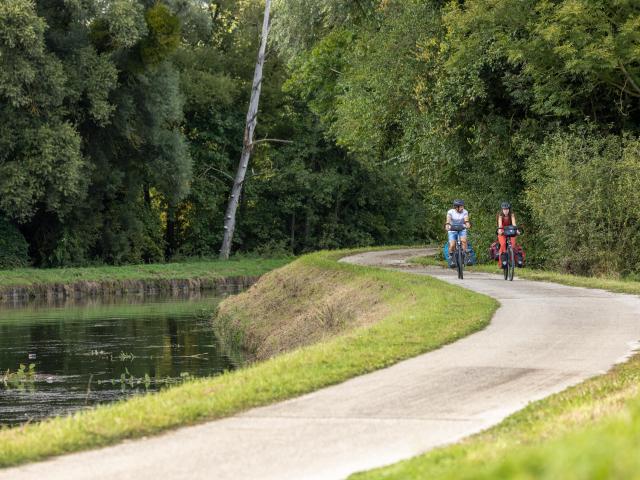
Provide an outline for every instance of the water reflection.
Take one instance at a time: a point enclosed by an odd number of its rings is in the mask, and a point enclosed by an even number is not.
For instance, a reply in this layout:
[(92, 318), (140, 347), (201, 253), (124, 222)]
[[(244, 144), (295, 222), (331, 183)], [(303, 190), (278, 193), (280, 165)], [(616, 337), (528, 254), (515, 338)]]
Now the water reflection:
[(210, 316), (222, 296), (211, 293), (178, 298), (142, 297), (124, 297), (102, 301), (97, 299), (60, 303), (55, 306), (32, 304), (20, 307), (0, 307), (0, 370), (16, 371), (21, 364), (35, 363), (35, 378), (13, 378), (5, 383), (0, 373), (0, 424), (13, 425), (54, 415), (64, 414), (89, 406), (117, 400), (134, 394), (157, 390), (188, 377), (208, 376), (232, 368), (230, 360), (219, 351), (210, 323)]

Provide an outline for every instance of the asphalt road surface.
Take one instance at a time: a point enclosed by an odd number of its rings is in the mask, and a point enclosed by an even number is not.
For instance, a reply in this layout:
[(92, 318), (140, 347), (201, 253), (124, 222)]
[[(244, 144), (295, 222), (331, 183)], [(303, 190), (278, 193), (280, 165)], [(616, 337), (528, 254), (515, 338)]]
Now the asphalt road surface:
[(0, 480), (154, 479), (341, 479), (354, 472), (389, 464), (486, 429), (529, 403), (603, 372), (632, 354), (640, 339), (640, 298), (633, 296), (524, 280), (505, 282), (500, 276), (466, 272), (464, 280), (458, 280), (453, 270), (406, 265), (407, 258), (433, 251), (410, 249), (359, 254), (343, 261), (403, 270), (416, 274), (427, 274), (499, 299), (501, 305), (488, 328), (443, 348), (299, 398), (250, 411), (237, 416), (177, 430), (151, 438), (129, 441), (107, 448), (68, 455), (37, 463), (0, 471)]

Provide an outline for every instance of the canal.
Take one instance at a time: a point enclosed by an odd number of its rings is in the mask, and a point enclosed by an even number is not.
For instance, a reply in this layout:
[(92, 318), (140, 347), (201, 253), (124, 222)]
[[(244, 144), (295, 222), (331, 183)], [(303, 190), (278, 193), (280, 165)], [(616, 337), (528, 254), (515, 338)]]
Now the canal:
[(63, 415), (85, 408), (151, 392), (195, 378), (214, 375), (233, 368), (233, 363), (220, 349), (211, 325), (211, 316), (222, 297), (220, 293), (201, 293), (179, 297), (126, 297), (65, 302), (54, 305), (31, 303), (25, 305), (0, 307), (0, 425), (11, 426), (39, 420), (50, 416)]

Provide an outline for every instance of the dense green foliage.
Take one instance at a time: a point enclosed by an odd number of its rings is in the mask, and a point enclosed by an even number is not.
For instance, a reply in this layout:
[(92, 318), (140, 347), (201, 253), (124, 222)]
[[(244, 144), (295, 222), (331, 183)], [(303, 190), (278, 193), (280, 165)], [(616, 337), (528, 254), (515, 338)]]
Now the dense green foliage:
[[(262, 5), (248, 1), (146, 0), (4, 0), (0, 2), (0, 213), (21, 235), (10, 235), (5, 242), (15, 239), (15, 245), (1, 248), (20, 251), (26, 238), (31, 261), (37, 265), (59, 266), (104, 263), (158, 262), (174, 256), (215, 256), (221, 240), (224, 209), (239, 156), (262, 15)], [(290, 71), (275, 50), (268, 58), (257, 137), (286, 140), (292, 143), (258, 142), (241, 205), (235, 248), (243, 250), (300, 252), (319, 248), (413, 240), (421, 235), (419, 211), (412, 208), (415, 196), (400, 171), (374, 168), (336, 146), (300, 97), (282, 89)]]
[(0, 219), (0, 269), (4, 269), (21, 267), (25, 267), (29, 263), (28, 250), (28, 245), (25, 239), (14, 225), (4, 219)]
[[(640, 107), (640, 3), (626, 0), (469, 0), (461, 1), (383, 0), (372, 2), (281, 1), (276, 36), (293, 72), (289, 84), (302, 94), (337, 144), (372, 165), (389, 164), (415, 180), (416, 190), (422, 196), (431, 238), (440, 236), (445, 210), (453, 197), (465, 198), (475, 224), (475, 239), (485, 246), (494, 236), (495, 216), (501, 200), (511, 199), (528, 232), (529, 261), (583, 273), (625, 273), (637, 270), (640, 254), (635, 245), (636, 199), (640, 183), (637, 173)], [(296, 43), (289, 37), (306, 23), (314, 26)], [(336, 7), (353, 8), (336, 20)]]
[(640, 236), (636, 233), (640, 217), (640, 139), (612, 134), (600, 135), (578, 130), (552, 134), (548, 136), (538, 150), (531, 155), (526, 175), (527, 183), (526, 199), (531, 206), (533, 218), (545, 234), (544, 241), (549, 263), (570, 272), (587, 272), (593, 274), (616, 272), (627, 274), (640, 271), (640, 256), (636, 253), (640, 248)]
[[(234, 250), (302, 252), (322, 248), (442, 239), (443, 215), (453, 197), (465, 198), (474, 224), (474, 241), (483, 247), (494, 237), (495, 214), (500, 201), (510, 199), (527, 231), (528, 262), (592, 275), (637, 273), (640, 256), (632, 226), (636, 223), (640, 121), (640, 4), (630, 0), (357, 0), (276, 0), (255, 147), (239, 210)], [(158, 262), (174, 256), (215, 256), (222, 237), (222, 219), (240, 151), (263, 10), (261, 2), (176, 0), (20, 0), (0, 2), (0, 213), (28, 241), (30, 260), (37, 265)]]

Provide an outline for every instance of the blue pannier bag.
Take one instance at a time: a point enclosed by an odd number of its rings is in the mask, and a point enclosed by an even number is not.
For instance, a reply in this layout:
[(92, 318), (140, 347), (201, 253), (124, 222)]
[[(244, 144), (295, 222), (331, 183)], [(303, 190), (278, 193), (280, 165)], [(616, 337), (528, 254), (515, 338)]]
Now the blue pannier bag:
[[(473, 265), (477, 263), (477, 257), (475, 252), (470, 241), (468, 241), (467, 246), (468, 250), (468, 254), (466, 258), (466, 265)], [(443, 247), (443, 255), (445, 260), (449, 263), (449, 245), (447, 241)]]

